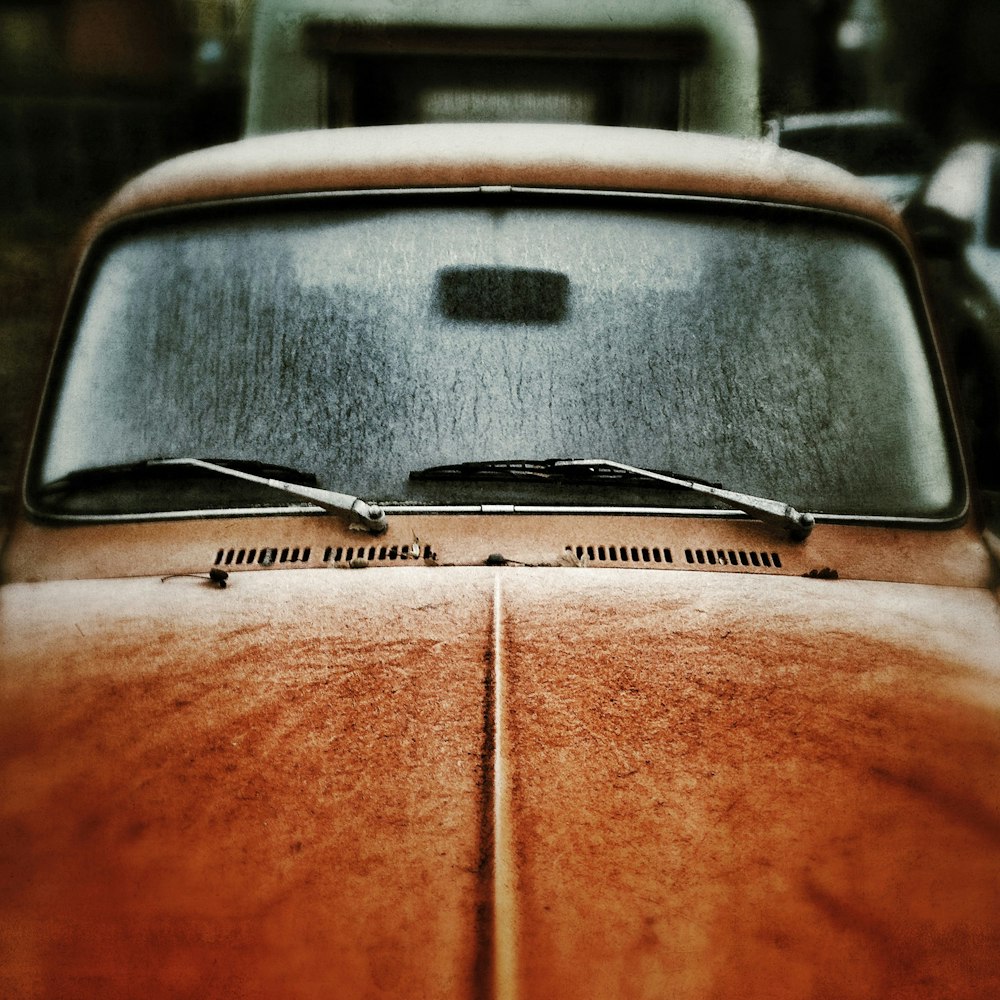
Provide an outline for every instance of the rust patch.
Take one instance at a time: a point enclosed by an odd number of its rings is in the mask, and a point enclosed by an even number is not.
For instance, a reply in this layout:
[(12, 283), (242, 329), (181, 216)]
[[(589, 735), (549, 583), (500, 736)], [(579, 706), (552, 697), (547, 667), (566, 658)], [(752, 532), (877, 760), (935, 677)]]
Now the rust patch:
[[(146, 638), (116, 621), (80, 610), (83, 637), (65, 645), (52, 642), (3, 665), (0, 723), (0, 996), (38, 998), (211, 997), (447, 996), (473, 993), (479, 930), (471, 918), (481, 897), (483, 708), (482, 619), (486, 589), (446, 602), (431, 582), (413, 582), (412, 601), (426, 607), (408, 615), (398, 592), (390, 623), (356, 598), (349, 616), (323, 585), (286, 603), (262, 591), (222, 608), (216, 603), (178, 632), (175, 605), (147, 606)], [(301, 615), (299, 597), (309, 600), (309, 616)], [(271, 613), (267, 625), (258, 620), (262, 605)]]
[(522, 997), (589, 996), (755, 998), (826, 996), (858, 1000), (898, 996), (916, 1000), (1000, 996), (1000, 716), (995, 699), (972, 700), (970, 678), (996, 695), (997, 678), (882, 638), (863, 635), (846, 615), (839, 633), (823, 631), (792, 611), (777, 618), (764, 601), (709, 605), (709, 584), (667, 609), (668, 587), (609, 601), (583, 584), (557, 602), (539, 588), (507, 599), (512, 625), (508, 655), (509, 727), (522, 899)]

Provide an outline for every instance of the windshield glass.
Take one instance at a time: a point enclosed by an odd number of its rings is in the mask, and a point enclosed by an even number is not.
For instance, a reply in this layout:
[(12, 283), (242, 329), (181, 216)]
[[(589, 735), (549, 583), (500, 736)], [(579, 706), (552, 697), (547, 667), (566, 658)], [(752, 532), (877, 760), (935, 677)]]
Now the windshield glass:
[[(666, 494), (651, 484), (413, 481), (409, 470), (472, 460), (600, 457), (684, 475), (792, 503), (801, 510), (858, 515), (939, 516), (956, 502), (948, 451), (918, 324), (896, 262), (877, 238), (814, 213), (696, 208), (673, 201), (515, 199), (505, 201), (384, 199), (380, 207), (311, 202), (307, 212), (276, 208), (155, 226), (120, 237), (97, 266), (58, 389), (39, 477), (43, 485), (78, 469), (169, 455), (266, 460), (315, 473), (319, 484), (380, 503), (697, 506), (712, 502), (691, 493)], [(121, 513), (177, 509), (175, 491), (160, 477), (65, 499), (72, 510)], [(225, 482), (209, 476), (195, 488), (200, 508), (229, 506)]]

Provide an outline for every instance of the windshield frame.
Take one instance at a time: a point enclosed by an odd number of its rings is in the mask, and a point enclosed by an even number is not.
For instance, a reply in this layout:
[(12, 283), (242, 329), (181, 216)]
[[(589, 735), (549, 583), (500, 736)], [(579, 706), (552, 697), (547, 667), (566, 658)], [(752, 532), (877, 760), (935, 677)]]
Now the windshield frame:
[[(319, 508), (302, 502), (252, 507), (168, 510), (121, 513), (69, 513), (45, 507), (40, 476), (57, 397), (78, 324), (98, 271), (110, 251), (132, 233), (149, 231), (172, 224), (267, 211), (300, 211), (303, 207), (345, 201), (353, 208), (384, 207), (388, 201), (425, 207), (454, 201), (477, 205), (510, 204), (510, 197), (550, 204), (609, 204), (614, 201), (670, 204), (671, 210), (814, 217), (827, 225), (860, 232), (878, 241), (895, 263), (913, 310), (927, 362), (953, 477), (954, 497), (952, 508), (940, 516), (875, 515), (812, 511), (817, 522), (944, 529), (962, 525), (970, 515), (972, 490), (965, 452), (961, 446), (953, 394), (946, 380), (943, 352), (931, 326), (926, 293), (913, 254), (899, 234), (875, 219), (847, 211), (783, 201), (668, 192), (563, 188), (510, 185), (453, 186), (417, 188), (316, 191), (241, 197), (170, 206), (129, 214), (112, 222), (91, 240), (74, 273), (33, 432), (22, 487), (22, 505), (29, 519), (43, 523), (107, 523), (322, 514)], [(731, 509), (693, 506), (618, 506), (511, 504), (384, 504), (385, 514), (524, 514), (698, 517), (746, 519), (746, 514)], [(352, 491), (350, 481), (324, 484), (330, 489)], [(741, 482), (726, 482), (726, 489), (742, 490)]]

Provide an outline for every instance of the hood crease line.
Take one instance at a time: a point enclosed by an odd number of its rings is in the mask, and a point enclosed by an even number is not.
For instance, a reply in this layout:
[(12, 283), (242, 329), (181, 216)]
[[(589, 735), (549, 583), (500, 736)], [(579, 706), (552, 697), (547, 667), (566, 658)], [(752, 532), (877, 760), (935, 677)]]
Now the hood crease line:
[(516, 873), (505, 718), (506, 714), (505, 666), (502, 654), (503, 644), (503, 618), (501, 577), (498, 572), (494, 579), (493, 602), (493, 773), (493, 822), (494, 826), (493, 849), (493, 1000), (516, 1000), (517, 938), (517, 902)]

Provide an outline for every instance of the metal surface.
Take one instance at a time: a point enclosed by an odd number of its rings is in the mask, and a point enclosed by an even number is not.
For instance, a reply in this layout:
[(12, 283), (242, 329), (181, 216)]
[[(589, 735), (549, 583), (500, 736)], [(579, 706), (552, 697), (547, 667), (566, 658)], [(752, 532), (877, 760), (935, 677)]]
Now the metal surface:
[(770, 997), (808, 995), (818, 981), (840, 997), (982, 997), (998, 990), (1000, 803), (997, 793), (1000, 611), (986, 591), (812, 580), (611, 571), (411, 569), (347, 574), (290, 573), (233, 577), (226, 591), (191, 578), (14, 585), (5, 590), (2, 686), (2, 987), (7, 996), (580, 996)]
[(258, 137), (185, 155), (150, 170), (126, 186), (97, 217), (92, 232), (118, 218), (164, 207), (235, 198), (333, 190), (361, 190), (498, 186), (671, 193), (772, 201), (861, 214), (905, 235), (897, 214), (857, 178), (831, 165), (779, 149), (767, 141), (749, 142), (713, 135), (688, 135), (648, 130), (590, 126), (508, 125), (393, 126), (311, 131)]
[[(336, 568), (333, 551), (359, 548), (390, 551), (415, 544), (432, 549), (439, 570), (458, 565), (482, 565), (495, 552), (519, 564), (576, 566), (576, 560), (566, 563), (567, 547), (575, 552), (577, 546), (669, 549), (678, 554), (675, 562), (651, 565), (655, 572), (760, 572), (798, 576), (823, 567), (833, 568), (843, 578), (987, 589), (996, 582), (996, 573), (974, 522), (946, 530), (818, 524), (805, 544), (782, 546), (782, 567), (762, 570), (752, 566), (688, 562), (682, 555), (689, 550), (717, 551), (771, 549), (781, 542), (768, 527), (748, 519), (724, 517), (552, 513), (535, 515), (463, 513), (428, 515), (394, 513), (389, 530), (375, 542), (330, 518), (314, 515), (203, 518), (198, 520), (67, 526), (17, 522), (3, 554), (0, 572), (7, 583), (68, 579), (101, 579), (206, 572), (221, 550), (310, 549), (314, 569)], [(245, 566), (241, 572), (276, 572), (297, 565), (276, 563), (270, 566)], [(331, 560), (321, 558), (329, 548)]]

